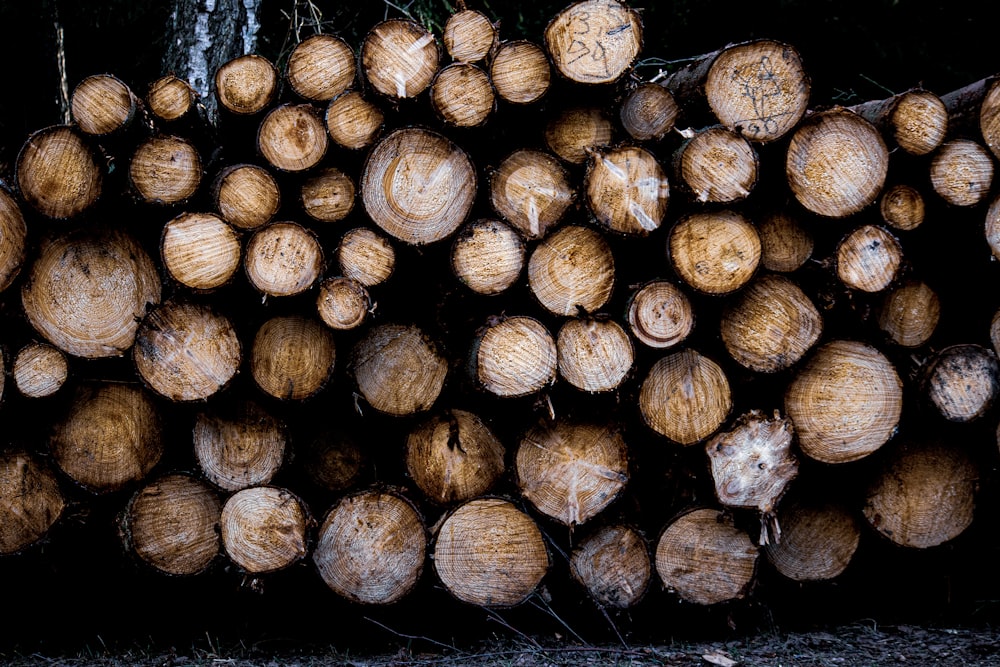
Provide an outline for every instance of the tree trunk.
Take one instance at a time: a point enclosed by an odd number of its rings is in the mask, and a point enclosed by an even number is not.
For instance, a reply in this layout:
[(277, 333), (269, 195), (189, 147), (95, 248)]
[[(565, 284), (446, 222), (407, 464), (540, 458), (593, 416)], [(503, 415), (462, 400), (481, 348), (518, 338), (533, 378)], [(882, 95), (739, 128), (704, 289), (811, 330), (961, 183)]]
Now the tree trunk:
[(266, 394), (282, 400), (304, 400), (314, 395), (326, 386), (333, 374), (336, 357), (335, 340), (331, 330), (313, 317), (294, 315), (273, 317), (262, 324), (255, 334), (250, 359), (250, 371), (257, 386)]
[(256, 486), (241, 490), (228, 498), (223, 507), (220, 520), (220, 536), (225, 553), (239, 568), (252, 575), (268, 574), (287, 568), (306, 557), (308, 552), (308, 531), (313, 523), (307, 507), (295, 494), (281, 487)]
[(246, 488), (268, 484), (279, 470), (290, 452), (287, 430), (284, 423), (253, 401), (247, 400), (207, 409), (197, 415), (193, 430), (193, 450), (200, 469), (208, 481), (225, 492), (234, 492)]

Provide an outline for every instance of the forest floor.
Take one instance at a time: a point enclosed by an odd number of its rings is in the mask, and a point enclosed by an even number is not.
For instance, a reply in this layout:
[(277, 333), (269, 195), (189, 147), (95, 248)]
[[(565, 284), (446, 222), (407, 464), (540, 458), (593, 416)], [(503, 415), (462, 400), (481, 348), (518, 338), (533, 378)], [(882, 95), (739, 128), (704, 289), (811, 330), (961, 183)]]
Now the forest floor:
[(403, 646), (383, 654), (369, 655), (356, 654), (333, 647), (313, 647), (273, 653), (243, 646), (228, 650), (218, 647), (205, 650), (158, 652), (138, 648), (117, 653), (94, 648), (75, 656), (55, 656), (0, 653), (0, 666), (17, 667), (44, 665), (51, 667), (264, 667), (415, 667), (475, 665), (489, 667), (556, 667), (582, 665), (610, 665), (635, 667), (715, 665), (725, 667), (863, 667), (889, 665), (1000, 666), (1000, 632), (990, 628), (935, 628), (906, 625), (878, 626), (871, 623), (859, 623), (825, 630), (790, 633), (762, 633), (736, 640), (695, 642), (676, 641), (663, 645), (627, 646), (594, 646), (561, 642), (543, 643), (527, 638), (517, 642), (506, 640), (469, 649), (445, 648), (426, 650)]

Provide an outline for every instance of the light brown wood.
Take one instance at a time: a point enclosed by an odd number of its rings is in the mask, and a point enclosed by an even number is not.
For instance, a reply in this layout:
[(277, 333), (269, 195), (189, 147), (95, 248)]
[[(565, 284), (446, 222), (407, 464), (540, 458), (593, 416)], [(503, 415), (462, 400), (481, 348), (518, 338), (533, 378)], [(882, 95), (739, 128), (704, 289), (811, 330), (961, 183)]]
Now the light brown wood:
[(291, 89), (298, 95), (306, 100), (322, 102), (329, 101), (349, 88), (354, 82), (356, 74), (355, 55), (350, 45), (341, 38), (327, 34), (316, 34), (308, 37), (295, 45), (288, 57), (285, 72), (285, 77)]
[(975, 141), (967, 139), (956, 139), (944, 143), (933, 155), (929, 169), (931, 182), (934, 192), (950, 205), (961, 207), (969, 207), (977, 205), (987, 197), (993, 183), (994, 171), (994, 157), (984, 146)]
[(622, 387), (631, 371), (635, 356), (633, 345), (627, 331), (613, 319), (601, 317), (586, 317), (567, 320), (560, 328), (556, 339), (559, 376), (576, 388), (591, 393), (612, 391)]
[(513, 286), (521, 276), (525, 262), (525, 244), (521, 237), (513, 228), (498, 220), (481, 219), (465, 224), (459, 231), (452, 245), (450, 258), (452, 270), (460, 282), (477, 294), (494, 295), (503, 292)]
[(800, 449), (808, 457), (826, 463), (844, 463), (864, 458), (881, 448), (895, 433), (900, 420), (903, 398), (901, 381), (891, 362), (876, 348), (861, 342), (846, 340), (833, 340), (817, 349), (788, 385), (785, 396), (785, 411), (795, 426)]
[(439, 66), (440, 51), (434, 35), (414, 21), (405, 19), (390, 19), (375, 25), (365, 38), (361, 48), (361, 69), (372, 88), (382, 95), (397, 100), (415, 97), (428, 88)]
[(448, 372), (448, 363), (434, 342), (420, 329), (412, 325), (382, 324), (372, 328), (354, 347), (352, 363), (353, 374), (361, 395), (376, 411), (397, 416), (411, 415), (431, 409), (441, 392)]
[(331, 590), (352, 602), (364, 604), (389, 604), (401, 599), (413, 590), (422, 575), (427, 548), (427, 537), (421, 516), (412, 504), (397, 492), (372, 489), (349, 495), (341, 499), (329, 510), (320, 527), (312, 559), (322, 579)]
[(549, 556), (541, 532), (533, 519), (507, 500), (487, 497), (471, 500), (452, 510), (442, 522), (435, 535), (432, 560), (437, 576), (448, 592), (462, 602), (485, 607), (510, 607), (520, 604), (535, 592), (550, 567)]
[(670, 187), (666, 173), (653, 154), (643, 148), (634, 146), (623, 146), (616, 148), (595, 148), (590, 152), (584, 183), (587, 204), (600, 224), (617, 233), (634, 236), (644, 236), (656, 230), (663, 222), (670, 197)]
[(204, 400), (224, 389), (237, 373), (242, 361), (242, 347), (232, 321), (211, 305), (176, 298), (162, 304), (147, 314), (140, 324), (133, 353), (136, 369), (141, 379), (157, 393), (171, 400), (184, 402)]
[(851, 232), (842, 239), (837, 248), (836, 261), (836, 276), (848, 287), (866, 292), (879, 292), (889, 287), (899, 271), (903, 261), (902, 248), (898, 240), (883, 228), (873, 225), (863, 225)]
[(140, 199), (145, 203), (163, 205), (177, 205), (187, 202), (197, 193), (202, 180), (202, 161), (197, 149), (190, 141), (180, 136), (166, 135), (157, 135), (143, 142), (133, 153), (129, 166), (129, 181)]
[(474, 63), (485, 59), (496, 46), (498, 39), (497, 28), (483, 13), (476, 10), (466, 8), (457, 11), (449, 17), (444, 27), (443, 42), (448, 53), (454, 60), (460, 62)]
[(196, 102), (196, 93), (188, 82), (172, 74), (168, 74), (154, 81), (150, 86), (146, 96), (146, 106), (155, 117), (165, 122), (178, 121), (193, 110)]
[(735, 527), (731, 518), (714, 509), (702, 508), (685, 513), (671, 522), (663, 531), (658, 541), (655, 554), (656, 569), (665, 588), (685, 601), (702, 605), (711, 605), (744, 598), (754, 578), (759, 552), (745, 532)]
[[(30, 398), (42, 398), (56, 393), (65, 383), (69, 374), (67, 358), (57, 347), (43, 343), (33, 342), (26, 345), (18, 351), (13, 363), (12, 374), (18, 391), (23, 395)], [(0, 384), (0, 392), (2, 392), (2, 384)]]
[(551, 85), (551, 70), (549, 61), (543, 49), (534, 42), (526, 40), (503, 41), (497, 49), (491, 61), (489, 73), (497, 95), (501, 100), (511, 104), (526, 105), (538, 102), (548, 91)]
[(369, 288), (383, 283), (390, 278), (395, 269), (396, 253), (390, 240), (380, 233), (365, 227), (357, 227), (345, 233), (337, 247), (337, 259), (340, 271), (344, 276), (356, 280), (364, 286)]
[(952, 422), (970, 422), (984, 417), (993, 405), (1000, 389), (1000, 364), (995, 353), (986, 347), (976, 344), (966, 343), (947, 347), (933, 355), (924, 371), (923, 387), (931, 403), (944, 418)]
[(410, 127), (394, 131), (379, 142), (372, 150), (365, 163), (359, 185), (366, 211), (371, 219), (390, 236), (414, 245), (432, 243), (450, 236), (465, 220), (475, 200), (476, 190), (476, 172), (469, 156), (458, 146), (442, 135), (427, 129)]
[(916, 88), (882, 100), (869, 101), (850, 108), (879, 128), (888, 141), (912, 155), (925, 155), (937, 149), (943, 141), (948, 131), (948, 113), (944, 104), (938, 96), (926, 90)]
[(216, 211), (229, 223), (239, 230), (250, 230), (258, 228), (271, 221), (277, 213), (281, 204), (281, 194), (276, 180), (267, 169), (254, 164), (237, 164), (224, 167), (212, 182), (212, 196)]
[(316, 303), (320, 319), (330, 328), (336, 330), (349, 330), (358, 328), (366, 321), (373, 307), (371, 296), (365, 286), (355, 279), (341, 276), (333, 276), (322, 281), (319, 286)]
[(913, 348), (921, 346), (928, 342), (936, 329), (940, 319), (941, 303), (937, 293), (926, 283), (919, 281), (909, 281), (887, 293), (880, 309), (878, 320), (879, 327), (892, 342), (903, 347)]
[(407, 436), (405, 461), (408, 475), (428, 499), (435, 504), (448, 505), (464, 502), (487, 493), (496, 485), (505, 471), (505, 447), (487, 424), (476, 414), (464, 410), (452, 409), (431, 416), (414, 427)]
[(306, 214), (314, 220), (325, 223), (339, 222), (348, 216), (354, 208), (356, 192), (353, 178), (336, 167), (328, 167), (303, 181), (300, 191), (300, 201)]
[(550, 118), (546, 125), (544, 135), (546, 146), (561, 159), (572, 164), (582, 164), (586, 162), (589, 150), (609, 145), (612, 141), (615, 127), (602, 108), (591, 106), (575, 106), (562, 109)]
[(0, 555), (12, 555), (25, 551), (42, 540), (63, 514), (67, 503), (56, 476), (47, 463), (35, 454), (13, 449), (0, 453)]
[(890, 226), (898, 230), (907, 231), (915, 229), (923, 223), (925, 216), (925, 205), (923, 196), (919, 190), (911, 186), (903, 184), (896, 184), (886, 188), (881, 197), (879, 205), (883, 221)]
[(88, 135), (106, 136), (124, 129), (131, 123), (137, 112), (139, 101), (127, 84), (111, 74), (96, 74), (84, 78), (74, 87), (70, 102), (70, 110), (73, 121), (80, 130)]
[(695, 323), (695, 314), (689, 298), (681, 289), (668, 281), (653, 280), (637, 288), (629, 297), (627, 317), (632, 334), (642, 343), (648, 347), (664, 349), (672, 347), (684, 341), (691, 332)]
[(255, 334), (250, 359), (250, 372), (257, 386), (266, 394), (278, 399), (300, 401), (312, 397), (325, 387), (333, 374), (336, 357), (335, 341), (331, 330), (314, 318), (300, 315), (274, 316), (262, 324)]
[(308, 170), (319, 164), (326, 154), (329, 142), (329, 137), (324, 122), (316, 108), (308, 104), (283, 104), (269, 111), (261, 123), (257, 137), (258, 150), (269, 164), (279, 171), (300, 172)]
[(206, 480), (225, 492), (233, 492), (246, 488), (268, 484), (279, 471), (286, 458), (286, 453), (290, 448), (286, 425), (253, 400), (242, 400), (234, 403), (216, 404), (199, 412), (195, 418), (192, 436), (195, 459)]
[(7, 289), (19, 275), (23, 265), (27, 258), (27, 226), (18, 201), (6, 188), (6, 184), (0, 181), (0, 293)]
[(994, 258), (1000, 259), (1000, 196), (996, 196), (991, 202), (985, 215), (984, 234)]
[(30, 135), (21, 148), (16, 161), (16, 181), (21, 197), (34, 209), (46, 217), (57, 219), (68, 219), (80, 214), (92, 206), (101, 195), (104, 173), (94, 150), (73, 127), (58, 125), (38, 130)]
[(647, 589), (652, 576), (652, 566), (647, 541), (636, 529), (622, 525), (610, 525), (601, 528), (584, 539), (572, 552), (570, 558), (571, 573), (574, 579), (586, 588), (591, 597), (600, 605), (620, 609), (626, 609), (635, 605), (641, 600)]
[(120, 490), (145, 478), (159, 461), (164, 450), (160, 409), (150, 394), (137, 384), (102, 382), (81, 385), (75, 390), (72, 402), (65, 412), (57, 416), (49, 441), (49, 448), (54, 462), (70, 479), (92, 493), (108, 493)]
[(624, 129), (634, 140), (642, 142), (657, 142), (663, 139), (674, 127), (680, 112), (680, 108), (670, 91), (658, 83), (646, 82), (638, 85), (626, 95), (619, 108), (619, 119)]
[(310, 288), (322, 274), (324, 263), (323, 251), (317, 236), (302, 225), (288, 221), (272, 222), (256, 231), (248, 239), (244, 260), (244, 269), (250, 284), (264, 295), (272, 297), (287, 297), (302, 293)]
[(67, 354), (88, 358), (121, 356), (132, 346), (139, 324), (150, 306), (160, 302), (161, 288), (157, 267), (135, 239), (123, 231), (80, 229), (43, 241), (21, 292), (22, 308), (33, 327), (47, 340)]
[(639, 396), (639, 408), (644, 421), (652, 430), (681, 445), (692, 445), (710, 436), (722, 425), (732, 409), (732, 395), (729, 382), (724, 371), (716, 362), (692, 349), (684, 349), (662, 357), (651, 367), (642, 383)]
[(601, 233), (592, 228), (579, 225), (569, 225), (550, 233), (535, 246), (528, 261), (527, 274), (530, 291), (546, 310), (554, 314), (564, 316), (594, 313), (604, 306), (611, 297), (615, 282), (615, 270), (614, 257), (610, 246)]
[(308, 552), (308, 540), (307, 531), (312, 523), (308, 510), (303, 501), (290, 491), (280, 487), (257, 486), (241, 490), (229, 497), (223, 506), (220, 521), (220, 535), (224, 551), (230, 560), (244, 571), (252, 575), (262, 575), (282, 570), (305, 558)]
[(762, 253), (761, 241), (756, 228), (741, 214), (733, 210), (721, 209), (717, 211), (690, 214), (680, 219), (670, 230), (668, 241), (668, 253), (670, 261), (678, 275), (691, 287), (701, 292), (712, 295), (725, 295), (736, 291), (748, 283), (753, 277), (759, 265)]
[(615, 82), (631, 67), (641, 50), (643, 37), (642, 24), (637, 12), (624, 3), (616, 0), (583, 0), (570, 5), (555, 15), (545, 29), (545, 44), (552, 62), (561, 75), (572, 81), (585, 84), (603, 84)]
[(274, 65), (265, 57), (255, 54), (248, 54), (233, 59), (225, 63), (216, 71), (214, 91), (221, 108), (233, 114), (245, 116), (259, 113), (270, 106), (277, 96), (279, 77)]
[(536, 319), (526, 316), (501, 317), (485, 326), (473, 342), (471, 360), (476, 381), (486, 391), (497, 396), (506, 397), (526, 396), (540, 391), (555, 381), (557, 369), (557, 346), (546, 326)]
[(358, 91), (350, 90), (332, 99), (325, 113), (324, 120), (327, 131), (331, 138), (337, 145), (350, 150), (359, 150), (371, 146), (380, 134), (384, 125), (384, 114), (378, 106), (368, 100)]
[(540, 424), (528, 430), (520, 441), (515, 457), (515, 468), (521, 494), (542, 514), (564, 525), (572, 527), (589, 521), (608, 507), (622, 491), (629, 479), (628, 462), (628, 447), (620, 429), (613, 425), (558, 420), (553, 424)]
[(456, 127), (478, 127), (486, 123), (495, 107), (495, 96), (489, 74), (474, 64), (458, 62), (441, 69), (435, 76), (430, 89), (431, 103), (438, 116), (448, 125)]
[(761, 266), (768, 271), (787, 273), (795, 271), (803, 266), (812, 256), (814, 244), (813, 236), (800, 222), (797, 217), (785, 211), (773, 211), (764, 214), (757, 222), (757, 228), (761, 243)]
[(189, 576), (201, 574), (209, 568), (221, 553), (221, 544), (219, 535), (222, 502), (217, 493), (207, 484), (187, 474), (171, 472), (150, 482), (132, 496), (126, 508), (124, 520), (125, 544), (145, 564), (162, 573), (177, 576)]
[(490, 202), (497, 213), (529, 240), (543, 238), (554, 225), (558, 224), (574, 199), (574, 192), (567, 172), (557, 159), (547, 153), (532, 149), (520, 149), (510, 153), (489, 176)]
[(183, 213), (164, 224), (161, 236), (160, 248), (163, 265), (170, 277), (185, 286), (194, 290), (213, 290), (227, 284), (239, 269), (241, 260), (241, 247), (239, 235), (221, 218), (211, 213)]
[(675, 182), (698, 203), (717, 203), (728, 204), (746, 199), (757, 184), (759, 164), (757, 153), (746, 137), (723, 126), (712, 126), (696, 132), (675, 151), (673, 158)]
[(766, 545), (763, 551), (768, 560), (780, 574), (794, 581), (828, 581), (836, 578), (844, 572), (853, 559), (861, 540), (861, 531), (859, 522), (852, 511), (842, 504), (834, 502), (806, 502), (798, 501), (780, 506), (776, 520), (781, 529), (781, 538)]

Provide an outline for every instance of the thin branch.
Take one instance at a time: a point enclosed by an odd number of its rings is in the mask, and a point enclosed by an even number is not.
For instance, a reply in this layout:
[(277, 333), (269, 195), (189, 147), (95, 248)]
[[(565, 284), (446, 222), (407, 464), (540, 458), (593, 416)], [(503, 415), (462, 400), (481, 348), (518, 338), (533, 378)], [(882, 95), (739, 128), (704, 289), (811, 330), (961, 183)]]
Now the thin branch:
[(488, 616), (488, 620), (492, 620), (499, 623), (509, 630), (515, 633), (531, 644), (540, 649), (542, 648), (541, 644), (533, 638), (512, 626), (495, 611), (488, 609), (484, 609)]
[(435, 640), (429, 637), (418, 635), (411, 635), (397, 631), (370, 617), (366, 616), (363, 619), (379, 627), (396, 636), (404, 639), (425, 641), (435, 645), (455, 652), (461, 654), (461, 650), (452, 645)]

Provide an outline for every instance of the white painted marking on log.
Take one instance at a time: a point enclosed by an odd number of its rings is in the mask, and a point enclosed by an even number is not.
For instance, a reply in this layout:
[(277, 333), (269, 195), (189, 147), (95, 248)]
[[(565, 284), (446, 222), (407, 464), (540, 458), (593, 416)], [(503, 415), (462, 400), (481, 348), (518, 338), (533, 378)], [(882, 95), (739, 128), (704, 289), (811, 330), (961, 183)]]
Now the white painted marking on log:
[(397, 97), (402, 98), (407, 98), (406, 89), (406, 82), (405, 77), (401, 72), (396, 72), (394, 75), (396, 86), (396, 91)]
[(627, 180), (627, 175), (623, 170), (611, 161), (602, 156), (601, 161), (605, 168), (620, 180), (625, 181)]
[(534, 197), (529, 196), (527, 200), (527, 211), (526, 211), (529, 223), (529, 231), (532, 236), (539, 236), (540, 229), (539, 220), (539, 213), (536, 200)]
[(416, 52), (422, 49), (434, 40), (433, 34), (427, 33), (415, 42), (407, 49), (407, 53), (411, 55)]
[(639, 203), (633, 201), (629, 203), (629, 212), (644, 230), (649, 231), (653, 231), (659, 227), (659, 224), (655, 221), (644, 211)]

